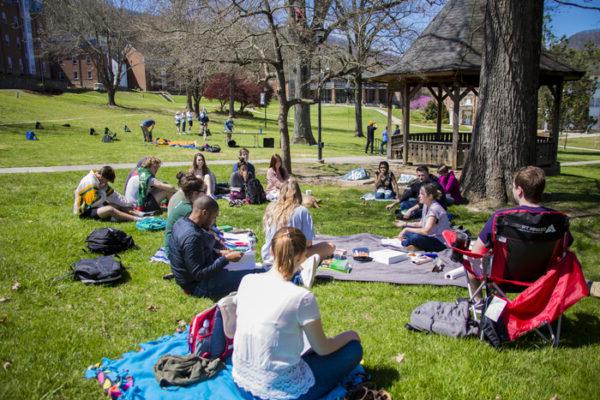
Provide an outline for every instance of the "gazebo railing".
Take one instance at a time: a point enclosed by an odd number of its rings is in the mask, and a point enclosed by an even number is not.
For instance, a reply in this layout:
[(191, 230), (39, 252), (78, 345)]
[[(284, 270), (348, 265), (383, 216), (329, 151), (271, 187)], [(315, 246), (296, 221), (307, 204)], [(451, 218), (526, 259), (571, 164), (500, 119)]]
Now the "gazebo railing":
[[(448, 132), (437, 133), (427, 133), (411, 133), (409, 137), (408, 146), (408, 160), (410, 164), (417, 164), (440, 165), (442, 164), (451, 165), (452, 161), (452, 133)], [(538, 136), (536, 140), (536, 165), (541, 166), (546, 166), (550, 165), (554, 162), (552, 154), (555, 144), (551, 138)], [(471, 144), (472, 132), (460, 132), (457, 157), (458, 166), (462, 168)], [(391, 136), (391, 159), (403, 159), (403, 135)]]

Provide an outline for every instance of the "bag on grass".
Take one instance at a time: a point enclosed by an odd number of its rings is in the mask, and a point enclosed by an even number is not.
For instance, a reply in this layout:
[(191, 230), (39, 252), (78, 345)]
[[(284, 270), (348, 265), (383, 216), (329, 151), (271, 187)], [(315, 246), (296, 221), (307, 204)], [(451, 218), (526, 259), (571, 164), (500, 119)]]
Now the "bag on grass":
[(367, 171), (363, 168), (357, 168), (350, 171), (341, 177), (342, 180), (351, 181), (361, 180), (370, 178), (369, 177), (369, 175)]
[(131, 248), (136, 247), (132, 237), (120, 230), (112, 228), (97, 228), (87, 237), (86, 241), (88, 249), (92, 252), (100, 253), (107, 255), (116, 254)]
[(463, 337), (477, 334), (477, 323), (470, 318), (469, 307), (469, 302), (466, 300), (461, 300), (454, 302), (443, 302), (431, 301), (421, 305), (414, 310), (411, 315), (410, 322), (406, 327), (409, 329), (425, 332), (432, 332), (443, 335), (453, 337)]
[(166, 229), (167, 221), (161, 218), (155, 217), (147, 217), (143, 219), (136, 222), (136, 228), (141, 231), (158, 231)]
[(215, 144), (216, 145), (213, 145), (205, 144), (203, 148), (204, 148), (205, 151), (213, 153), (219, 153), (221, 150), (220, 146)]
[(249, 204), (261, 204), (266, 202), (266, 194), (259, 180), (255, 178), (251, 178), (246, 185), (246, 202)]
[(121, 279), (125, 270), (120, 260), (119, 260), (113, 256), (100, 256), (100, 257), (89, 259), (82, 259), (73, 265), (73, 273), (74, 279), (79, 280), (87, 284), (95, 284), (115, 282)]
[(32, 131), (27, 131), (25, 134), (26, 140), (35, 141), (39, 140), (35, 133)]
[(188, 336), (188, 349), (190, 353), (195, 354), (203, 358), (214, 359), (218, 358), (223, 359), (227, 358), (233, 351), (233, 339), (229, 338), (225, 335), (223, 319), (219, 305), (216, 304), (196, 315), (191, 321)]

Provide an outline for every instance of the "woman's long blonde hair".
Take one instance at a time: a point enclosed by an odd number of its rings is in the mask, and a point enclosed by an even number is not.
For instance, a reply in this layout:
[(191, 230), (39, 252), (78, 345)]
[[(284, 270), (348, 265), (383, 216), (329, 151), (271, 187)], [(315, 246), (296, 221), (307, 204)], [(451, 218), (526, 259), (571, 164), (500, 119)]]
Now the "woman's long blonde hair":
[(281, 187), (278, 200), (270, 204), (266, 209), (263, 219), (263, 223), (265, 230), (274, 225), (275, 229), (278, 230), (287, 225), (294, 211), (297, 207), (302, 205), (303, 197), (299, 185), (296, 179), (292, 177)]

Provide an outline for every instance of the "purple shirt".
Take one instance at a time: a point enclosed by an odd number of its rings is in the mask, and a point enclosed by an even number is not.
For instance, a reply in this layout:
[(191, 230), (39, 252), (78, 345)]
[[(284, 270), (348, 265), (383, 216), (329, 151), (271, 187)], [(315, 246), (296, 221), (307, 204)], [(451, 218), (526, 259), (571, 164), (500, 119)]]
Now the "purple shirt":
[(455, 204), (459, 204), (465, 202), (460, 192), (459, 182), (458, 182), (453, 171), (451, 171), (444, 176), (440, 176), (438, 179), (438, 183), (443, 187), (445, 193), (450, 195), (454, 201)]
[[(479, 238), (487, 247), (490, 242), (491, 244), (492, 236), (493, 222), (495, 218), (498, 213), (510, 210), (521, 211), (528, 211), (534, 213), (542, 212), (547, 211), (555, 211), (555, 210), (545, 207), (518, 206), (513, 208), (508, 209), (504, 209), (496, 211), (488, 220), (481, 231), (478, 236)], [(569, 237), (568, 242), (569, 246), (572, 243), (573, 239), (570, 233), (568, 235)]]

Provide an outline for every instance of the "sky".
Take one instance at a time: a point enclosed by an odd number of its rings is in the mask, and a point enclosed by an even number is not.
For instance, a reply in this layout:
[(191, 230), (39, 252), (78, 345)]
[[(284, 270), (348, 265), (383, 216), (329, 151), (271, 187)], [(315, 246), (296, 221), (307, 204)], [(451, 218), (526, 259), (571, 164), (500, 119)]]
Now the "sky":
[[(600, 11), (586, 10), (569, 6), (558, 6), (548, 12), (548, 13), (552, 18), (552, 32), (559, 38), (564, 35), (568, 37), (580, 31), (594, 29), (600, 29)], [(581, 3), (591, 6), (600, 7), (600, 0), (594, 0)], [(546, 2), (550, 3), (554, 2)]]

